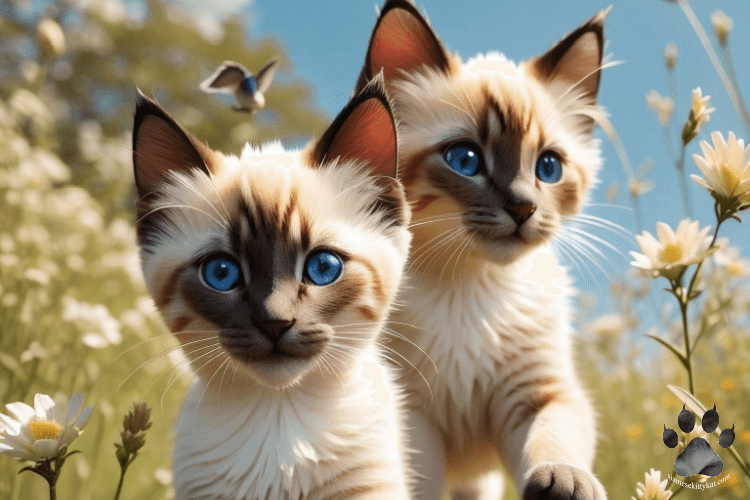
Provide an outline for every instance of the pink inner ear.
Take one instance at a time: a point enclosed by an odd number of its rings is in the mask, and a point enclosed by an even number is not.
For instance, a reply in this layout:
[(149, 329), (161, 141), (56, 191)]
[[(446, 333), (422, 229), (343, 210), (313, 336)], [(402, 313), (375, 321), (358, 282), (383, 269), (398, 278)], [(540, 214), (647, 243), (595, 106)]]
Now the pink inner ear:
[(550, 80), (563, 79), (572, 84), (577, 84), (577, 88), (584, 92), (587, 96), (595, 97), (597, 92), (600, 74), (597, 70), (601, 61), (598, 39), (594, 32), (589, 32), (582, 35), (568, 50), (557, 64), (553, 72), (550, 76)]
[(351, 113), (337, 133), (327, 153), (328, 158), (333, 159), (340, 156), (343, 160), (360, 160), (368, 163), (370, 170), (377, 174), (395, 177), (397, 166), (397, 142), (395, 126), (389, 111), (379, 99), (372, 98), (360, 104)]
[(442, 49), (430, 29), (419, 19), (409, 12), (396, 8), (385, 14), (377, 28), (372, 40), (370, 48), (370, 75), (376, 75), (382, 67), (386, 81), (399, 77), (399, 70), (411, 71), (424, 65), (440, 68), (445, 64), (445, 59)]
[(151, 115), (145, 117), (138, 130), (135, 147), (135, 158), (138, 188), (140, 197), (146, 195), (153, 189), (153, 185), (162, 180), (169, 170), (187, 170), (195, 167), (205, 169), (205, 161), (193, 145), (180, 134), (168, 123), (159, 117)]

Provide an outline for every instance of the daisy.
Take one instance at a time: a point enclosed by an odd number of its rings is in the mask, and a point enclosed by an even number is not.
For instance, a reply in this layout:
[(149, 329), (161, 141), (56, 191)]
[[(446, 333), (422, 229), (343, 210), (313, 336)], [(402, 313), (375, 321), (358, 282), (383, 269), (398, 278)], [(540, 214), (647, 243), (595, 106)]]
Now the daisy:
[(651, 468), (649, 472), (645, 474), (645, 485), (642, 483), (637, 483), (636, 494), (637, 492), (638, 497), (630, 497), (634, 500), (667, 500), (672, 496), (673, 492), (665, 490), (669, 481), (665, 480), (661, 481), (661, 472)]
[(743, 139), (737, 139), (733, 132), (729, 132), (727, 141), (720, 132), (714, 132), (710, 135), (713, 142), (713, 148), (705, 141), (701, 141), (702, 156), (694, 154), (693, 158), (705, 179), (695, 175), (691, 176), (693, 180), (708, 190), (715, 199), (723, 206), (739, 206), (750, 203), (750, 146), (746, 147)]
[(645, 231), (640, 235), (636, 235), (636, 239), (643, 253), (629, 252), (634, 259), (630, 264), (634, 266), (649, 272), (654, 277), (663, 276), (672, 281), (677, 280), (688, 266), (699, 262), (712, 252), (709, 249), (711, 241), (709, 234), (710, 227), (699, 228), (699, 222), (685, 219), (678, 226), (675, 232), (668, 225), (662, 222), (657, 223), (656, 228), (658, 239), (649, 233)]
[(61, 449), (69, 445), (81, 434), (91, 415), (93, 406), (82, 408), (83, 397), (81, 393), (75, 393), (68, 402), (56, 402), (48, 395), (36, 394), (33, 407), (20, 402), (5, 405), (7, 409), (15, 418), (0, 413), (0, 452), (22, 461), (40, 461), (56, 457)]

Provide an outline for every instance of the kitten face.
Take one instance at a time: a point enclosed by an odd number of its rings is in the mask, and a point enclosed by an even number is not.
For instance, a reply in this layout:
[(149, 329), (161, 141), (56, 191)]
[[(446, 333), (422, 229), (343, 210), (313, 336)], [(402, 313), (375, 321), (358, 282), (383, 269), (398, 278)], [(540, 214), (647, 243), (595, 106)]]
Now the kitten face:
[[(406, 0), (387, 1), (374, 30), (360, 81), (383, 67), (401, 125), (401, 177), (414, 210), (415, 251), (412, 260), (428, 267), (431, 261), (445, 267), (445, 260), (476, 257), (506, 264), (555, 236), (565, 217), (576, 214), (585, 202), (600, 163), (597, 141), (592, 138), (593, 119), (599, 111), (596, 104), (602, 49), (603, 12), (570, 35), (544, 55), (517, 67), (498, 54), (483, 55), (464, 63), (448, 54), (417, 10)], [(398, 57), (387, 56), (394, 49)]]
[[(314, 154), (288, 154), (277, 144), (256, 152), (247, 146), (240, 158), (201, 150), (206, 168), (169, 169), (161, 182), (138, 189), (149, 197), (141, 208), (141, 221), (138, 228), (144, 271), (151, 292), (170, 327), (178, 336), (195, 369), (213, 377), (229, 365), (265, 385), (280, 388), (292, 385), (315, 368), (344, 372), (358, 351), (374, 341), (398, 287), (409, 244), (408, 212), (400, 185), (394, 179), (378, 179), (366, 173), (372, 163), (396, 168), (395, 129), (386, 101), (373, 96), (371, 87), (364, 99), (349, 106), (321, 141), (328, 140), (319, 159)], [(393, 135), (391, 154), (383, 154), (389, 143), (383, 140), (376, 159), (346, 137), (369, 125)], [(141, 125), (134, 136), (136, 155), (148, 154), (153, 131)]]

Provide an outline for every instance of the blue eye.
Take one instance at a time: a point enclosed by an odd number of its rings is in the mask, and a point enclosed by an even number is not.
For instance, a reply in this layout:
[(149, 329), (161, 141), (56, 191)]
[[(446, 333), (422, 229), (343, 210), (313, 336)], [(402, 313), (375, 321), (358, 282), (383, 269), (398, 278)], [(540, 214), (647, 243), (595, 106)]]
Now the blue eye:
[(562, 165), (558, 156), (551, 153), (544, 153), (539, 157), (536, 168), (536, 175), (542, 182), (549, 183), (556, 183), (562, 178)]
[(446, 152), (445, 159), (453, 170), (465, 176), (473, 176), (478, 172), (480, 164), (480, 154), (473, 148), (469, 146), (454, 146)]
[(327, 285), (335, 281), (340, 275), (343, 269), (343, 263), (340, 257), (330, 251), (323, 250), (317, 251), (310, 255), (305, 265), (305, 276), (316, 285), (321, 286)]
[(235, 287), (239, 281), (240, 275), (240, 270), (237, 264), (226, 258), (222, 257), (216, 257), (206, 262), (203, 268), (203, 277), (206, 284), (213, 289), (220, 291), (227, 291)]

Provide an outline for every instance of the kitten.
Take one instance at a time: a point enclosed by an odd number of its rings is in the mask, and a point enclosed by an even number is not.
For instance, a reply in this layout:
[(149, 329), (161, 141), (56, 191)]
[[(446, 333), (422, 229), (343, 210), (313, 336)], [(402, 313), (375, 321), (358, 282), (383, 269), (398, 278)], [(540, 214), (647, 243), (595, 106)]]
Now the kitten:
[[(600, 109), (596, 104), (602, 62), (604, 10), (571, 33), (544, 54), (517, 66), (498, 53), (477, 56), (465, 63), (448, 52), (412, 3), (405, 0), (387, 0), (373, 31), (358, 87), (375, 74), (383, 70), (400, 128), (401, 178), (414, 211), (413, 249), (407, 274), (409, 287), (404, 295), (405, 307), (393, 316), (393, 327), (415, 344), (403, 342), (393, 346), (406, 360), (401, 381), (405, 385), (413, 464), (420, 478), (415, 491), (417, 499), (440, 499), (446, 485), (462, 484), (499, 467), (498, 457), (515, 482), (520, 497), (527, 499), (605, 499), (606, 493), (591, 471), (595, 448), (595, 419), (592, 406), (574, 371), (571, 350), (571, 284), (547, 248), (564, 223), (583, 207), (600, 165), (598, 142), (592, 135)], [(492, 498), (469, 490), (472, 497)]]
[(239, 158), (212, 151), (182, 128), (158, 104), (139, 93), (133, 134), (135, 174), (139, 197), (137, 231), (146, 283), (171, 331), (175, 333), (196, 372), (177, 425), (174, 458), (174, 480), (178, 499), (377, 499), (400, 500), (409, 498), (404, 464), (398, 394), (392, 389), (392, 405), (373, 404), (368, 381), (359, 378), (362, 360), (376, 357), (376, 338), (392, 305), (408, 255), (410, 210), (395, 175), (398, 155), (395, 124), (380, 77), (367, 86), (340, 114), (318, 142), (303, 152), (288, 153), (277, 143), (255, 149), (247, 145)]

